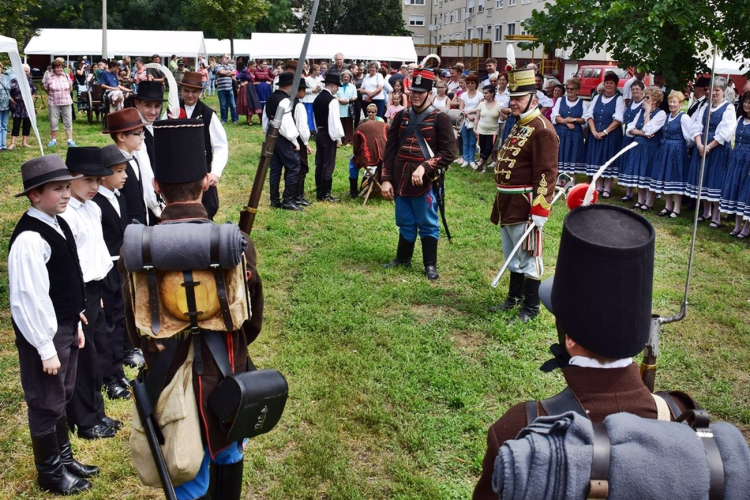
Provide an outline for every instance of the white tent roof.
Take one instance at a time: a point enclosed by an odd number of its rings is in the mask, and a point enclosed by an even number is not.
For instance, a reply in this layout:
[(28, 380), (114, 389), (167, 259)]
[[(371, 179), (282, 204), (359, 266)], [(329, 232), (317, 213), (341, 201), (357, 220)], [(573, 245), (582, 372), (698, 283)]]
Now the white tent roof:
[[(230, 39), (215, 39), (207, 38), (205, 41), (206, 51), (207, 55), (215, 55), (230, 54)], [(234, 52), (236, 56), (249, 55), (251, 48), (251, 39), (234, 39)]]
[[(407, 36), (333, 35), (329, 34), (312, 34), (307, 53), (307, 59), (332, 59), (337, 52), (342, 52), (347, 59), (366, 60), (380, 60), (417, 62), (417, 57), (412, 38)], [(292, 58), (298, 58), (304, 41), (305, 34), (283, 33), (253, 33), (248, 54), (253, 58), (281, 59)], [(235, 47), (235, 54), (239, 53)]]
[[(180, 57), (195, 57), (200, 54), (206, 54), (206, 49), (202, 31), (159, 31), (137, 30), (115, 30), (109, 29), (107, 33), (107, 46), (108, 58), (117, 55), (142, 56), (150, 56), (154, 54), (169, 55), (175, 54)], [(25, 48), (25, 54), (60, 55), (102, 54), (102, 34), (100, 29), (52, 29), (46, 28), (40, 30), (38, 35), (32, 38)]]

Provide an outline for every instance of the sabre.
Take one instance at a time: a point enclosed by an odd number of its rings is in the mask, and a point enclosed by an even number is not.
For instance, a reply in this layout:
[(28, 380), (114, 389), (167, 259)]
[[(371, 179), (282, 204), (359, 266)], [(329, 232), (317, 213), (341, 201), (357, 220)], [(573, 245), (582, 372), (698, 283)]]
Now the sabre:
[[(531, 233), (536, 226), (533, 223), (525, 232), (513, 249), (503, 265), (501, 269), (494, 279), (491, 284), (493, 288), (497, 287), (503, 274), (506, 270), (513, 258), (520, 249), (524, 241)], [(567, 193), (573, 182), (574, 178), (566, 174), (560, 174), (557, 179), (568, 178), (564, 186), (556, 186), (557, 193), (553, 198), (550, 205), (554, 205), (557, 200), (562, 196), (567, 196)]]

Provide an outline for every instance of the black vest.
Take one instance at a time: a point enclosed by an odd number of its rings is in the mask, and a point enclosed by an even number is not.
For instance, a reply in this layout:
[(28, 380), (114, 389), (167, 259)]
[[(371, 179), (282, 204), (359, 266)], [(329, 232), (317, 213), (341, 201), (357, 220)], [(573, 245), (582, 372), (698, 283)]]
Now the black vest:
[(152, 169), (154, 171), (156, 170), (155, 153), (155, 143), (153, 134), (146, 128), (144, 123), (144, 133), (145, 133), (143, 146), (146, 146), (147, 153), (149, 158)]
[(281, 90), (276, 90), (269, 97), (266, 102), (265, 110), (264, 111), (269, 122), (273, 121), (277, 110), (282, 100), (290, 98), (290, 96), (285, 92)]
[[(124, 198), (126, 209), (126, 219), (128, 224), (135, 220), (145, 225), (147, 222), (147, 215), (143, 192), (142, 180), (135, 172), (129, 160), (126, 165), (126, 171), (128, 178), (125, 183), (124, 187), (120, 191), (120, 195)], [(138, 163), (136, 159), (131, 160)]]
[[(207, 170), (210, 174), (212, 163), (213, 154), (212, 151), (212, 144), (210, 134), (210, 124), (215, 113), (213, 109), (207, 106), (202, 101), (198, 100), (193, 111), (191, 119), (199, 119), (203, 121), (204, 125), (204, 135)], [(184, 111), (184, 101), (180, 101), (180, 106)]]
[(329, 115), (329, 105), (332, 100), (334, 100), (334, 96), (328, 91), (324, 90), (316, 97), (313, 103), (313, 113), (315, 120), (317, 129), (327, 128)]
[(39, 233), (42, 237), (51, 247), (51, 255), (49, 260), (46, 264), (50, 283), (50, 288), (49, 292), (58, 322), (74, 320), (78, 320), (80, 314), (85, 308), (84, 284), (74, 237), (68, 225), (62, 218), (58, 216), (57, 221), (65, 236), (65, 239), (54, 229), (45, 223), (25, 213), (21, 218), (15, 228), (10, 240), (9, 251), (18, 235), (25, 231), (33, 231)]
[(101, 209), (102, 215), (102, 226), (104, 239), (108, 249), (110, 256), (118, 256), (123, 242), (124, 231), (128, 223), (127, 214), (127, 207), (122, 194), (119, 196), (115, 195), (116, 200), (120, 208), (120, 215), (118, 215), (116, 210), (107, 198), (102, 193), (98, 193), (92, 200), (98, 204)]

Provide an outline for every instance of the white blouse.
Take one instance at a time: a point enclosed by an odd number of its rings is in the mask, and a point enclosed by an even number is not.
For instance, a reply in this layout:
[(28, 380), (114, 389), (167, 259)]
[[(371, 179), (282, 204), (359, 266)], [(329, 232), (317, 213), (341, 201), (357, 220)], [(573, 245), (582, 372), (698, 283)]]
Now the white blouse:
[[(557, 116), (559, 116), (562, 99), (559, 99), (556, 101), (550, 116), (550, 120), (554, 125)], [(583, 111), (584, 116), (589, 105), (586, 101), (581, 99), (580, 97), (575, 101), (570, 101), (566, 96), (565, 99), (568, 107), (573, 107), (577, 105), (578, 101), (582, 101)]]
[[(714, 138), (719, 144), (723, 145), (730, 142), (736, 128), (736, 115), (734, 107), (728, 103), (724, 112), (720, 123), (715, 131)], [(697, 114), (699, 116), (693, 122), (691, 135), (694, 140), (696, 136), (702, 135), (704, 130), (705, 113), (709, 106), (703, 106)], [(722, 103), (718, 106), (714, 107), (712, 102), (711, 107), (711, 113), (715, 113), (725, 103)]]
[[(659, 131), (664, 125), (666, 121), (666, 113), (660, 109), (648, 123), (645, 123), (642, 130), (645, 135), (652, 135)], [(626, 133), (629, 137), (633, 137), (632, 131), (634, 130), (641, 116), (645, 112), (642, 108), (627, 126)]]
[(608, 104), (613, 99), (617, 98), (615, 112), (613, 115), (613, 119), (622, 123), (625, 109), (624, 99), (616, 94), (610, 97), (606, 97), (602, 94), (594, 97), (586, 111), (584, 113), (583, 118), (586, 120), (593, 117), (593, 115), (596, 103), (601, 99), (604, 104)]

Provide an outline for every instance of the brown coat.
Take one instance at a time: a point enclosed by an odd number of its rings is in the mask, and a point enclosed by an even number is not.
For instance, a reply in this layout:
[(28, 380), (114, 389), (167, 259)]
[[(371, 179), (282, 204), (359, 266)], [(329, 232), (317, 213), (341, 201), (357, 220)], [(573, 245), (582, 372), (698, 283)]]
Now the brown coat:
[[(263, 318), (263, 295), (262, 282), (257, 270), (257, 258), (254, 246), (249, 237), (245, 235), (248, 241), (248, 247), (245, 253), (247, 269), (251, 276), (247, 284), (250, 295), (252, 317), (244, 323), (240, 330), (226, 333), (225, 337), (229, 358), (233, 361), (235, 374), (247, 370), (248, 344), (254, 341), (260, 332)], [(202, 440), (207, 445), (212, 458), (231, 443), (226, 438), (225, 433), (221, 431), (218, 419), (208, 405), (208, 399), (222, 378), (221, 373), (205, 343), (201, 341), (201, 355), (203, 366), (203, 374), (193, 378), (196, 397), (199, 401)], [(119, 271), (126, 277), (123, 286), (127, 330), (133, 345), (142, 349), (148, 367), (154, 360), (158, 349), (154, 340), (140, 335), (135, 325), (129, 286), (122, 258), (118, 262)], [(185, 219), (207, 219), (207, 212), (201, 203), (170, 204), (162, 211), (161, 221), (171, 221)], [(184, 362), (187, 356), (191, 339), (189, 335), (178, 344), (175, 356), (170, 367), (165, 385), (169, 383), (177, 370)]]
[[(641, 380), (638, 364), (634, 363), (625, 368), (609, 369), (586, 368), (571, 366), (562, 369), (567, 385), (571, 388), (594, 423), (601, 423), (609, 415), (621, 412), (627, 412), (646, 418), (657, 419), (656, 405), (650, 392)], [(512, 407), (490, 427), (487, 438), (487, 449), (482, 465), (482, 473), (473, 493), (473, 500), (497, 500), (498, 495), (492, 491), (492, 477), (495, 461), (500, 448), (505, 441), (514, 439), (522, 428), (527, 425), (525, 402)], [(683, 398), (677, 393), (670, 393), (682, 409), (694, 407), (693, 403)], [(538, 405), (539, 415), (546, 415), (542, 406)]]
[(497, 192), (490, 219), (492, 223), (504, 225), (528, 222), (530, 214), (548, 217), (550, 209), (550, 204), (554, 195), (557, 178), (559, 139), (553, 126), (537, 109), (528, 116), (518, 121), (511, 131), (499, 152), (498, 159), (494, 174)]
[(388, 127), (385, 123), (374, 120), (365, 120), (359, 126), (356, 131), (354, 138), (353, 150), (355, 156), (354, 163), (359, 169), (380, 164), (384, 156), (386, 144)]
[[(414, 132), (399, 146), (401, 136), (408, 126), (409, 108), (397, 113), (393, 118), (388, 131), (381, 181), (389, 181), (393, 185), (395, 196), (420, 196), (432, 188), (432, 181), (436, 176), (436, 169), (440, 168), (445, 169), (453, 162), (456, 152), (456, 142), (452, 124), (448, 115), (436, 109), (425, 118), (421, 126), (422, 134), (434, 155), (432, 159), (426, 160), (422, 153)], [(423, 185), (417, 186), (413, 185), (411, 181), (411, 175), (420, 165), (424, 167)]]

